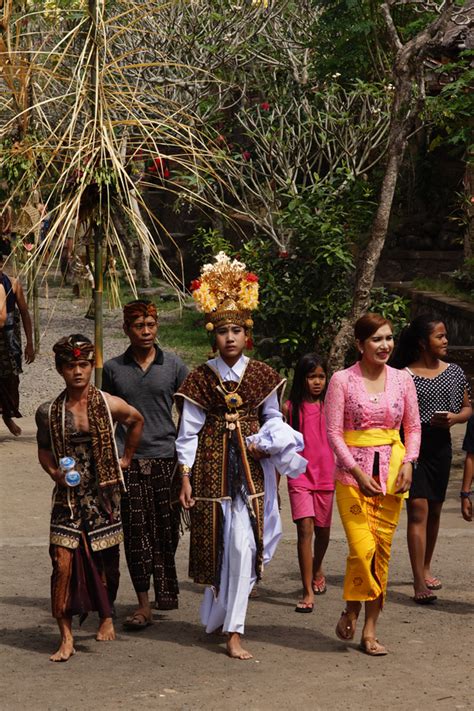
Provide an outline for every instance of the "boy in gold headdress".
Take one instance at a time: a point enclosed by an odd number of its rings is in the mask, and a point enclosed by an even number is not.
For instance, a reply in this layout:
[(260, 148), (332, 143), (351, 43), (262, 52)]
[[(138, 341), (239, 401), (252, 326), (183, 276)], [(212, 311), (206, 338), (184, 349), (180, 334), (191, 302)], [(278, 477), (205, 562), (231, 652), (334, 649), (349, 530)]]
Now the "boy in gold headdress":
[[(258, 278), (245, 270), (245, 265), (220, 253), (214, 264), (204, 265), (200, 280), (193, 281), (193, 295), (206, 316), (206, 329), (212, 334), (218, 355), (189, 374), (175, 396), (181, 418), (176, 447), (182, 478), (180, 501), (184, 508), (190, 510), (191, 532), (189, 573), (195, 582), (208, 585), (201, 608), (201, 619), (209, 633), (220, 627), (228, 634), (227, 652), (232, 658), (249, 659), (253, 656), (242, 647), (240, 637), (243, 633), (249, 593), (261, 576), (264, 562), (270, 558), (267, 541), (278, 541), (279, 516), (270, 524), (267, 515), (274, 503), (265, 500), (266, 474), (259, 461), (266, 455), (254, 443), (248, 444), (247, 438), (255, 439), (265, 422), (275, 422), (283, 428), (279, 402), (285, 381), (270, 366), (242, 355), (253, 325), (250, 312), (258, 305)], [(273, 468), (268, 472), (274, 482), (275, 472)]]

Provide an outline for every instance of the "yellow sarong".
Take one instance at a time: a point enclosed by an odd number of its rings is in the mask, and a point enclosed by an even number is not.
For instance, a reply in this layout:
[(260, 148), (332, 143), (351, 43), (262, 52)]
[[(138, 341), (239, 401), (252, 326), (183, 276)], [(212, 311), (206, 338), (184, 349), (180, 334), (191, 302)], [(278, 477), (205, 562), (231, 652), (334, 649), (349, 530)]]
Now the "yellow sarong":
[(349, 546), (344, 583), (343, 599), (350, 601), (372, 601), (381, 597), (382, 605), (386, 595), (390, 555), (393, 536), (398, 522), (403, 502), (401, 496), (386, 495), (367, 497), (355, 486), (347, 486), (336, 480), (336, 501)]
[(344, 441), (348, 446), (361, 447), (391, 445), (391, 453), (388, 476), (386, 486), (387, 493), (399, 496), (403, 498), (408, 498), (408, 492), (401, 494), (395, 494), (396, 483), (405, 455), (406, 450), (400, 438), (399, 430), (393, 429), (374, 429), (364, 430), (350, 430), (344, 431)]

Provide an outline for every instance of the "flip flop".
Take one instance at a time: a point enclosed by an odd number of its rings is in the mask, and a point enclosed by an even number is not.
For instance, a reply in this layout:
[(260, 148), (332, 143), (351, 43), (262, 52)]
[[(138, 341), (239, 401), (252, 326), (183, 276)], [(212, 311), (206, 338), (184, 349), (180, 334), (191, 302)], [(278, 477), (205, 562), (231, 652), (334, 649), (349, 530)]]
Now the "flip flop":
[(313, 592), (317, 595), (321, 595), (326, 593), (327, 589), (326, 580), (325, 576), (321, 576), (321, 577), (313, 579), (312, 584)]
[(436, 595), (428, 593), (418, 593), (414, 595), (413, 600), (416, 604), (422, 605), (426, 605), (434, 603), (437, 599)]
[(302, 601), (299, 601), (296, 606), (294, 610), (295, 612), (300, 613), (306, 613), (304, 614), (312, 613), (314, 608), (314, 603), (310, 603)]
[(153, 624), (151, 620), (147, 619), (145, 615), (138, 612), (131, 616), (127, 618), (123, 623), (123, 629), (136, 631), (137, 630), (144, 629), (149, 626)]
[(379, 643), (378, 639), (371, 637), (361, 638), (361, 641), (359, 645), (359, 649), (367, 655), (376, 657), (380, 656), (384, 656), (388, 654), (387, 650), (384, 646)]
[(442, 589), (442, 584), (440, 580), (438, 578), (434, 577), (429, 577), (431, 578), (426, 578), (425, 581), (426, 587), (430, 590), (438, 590)]

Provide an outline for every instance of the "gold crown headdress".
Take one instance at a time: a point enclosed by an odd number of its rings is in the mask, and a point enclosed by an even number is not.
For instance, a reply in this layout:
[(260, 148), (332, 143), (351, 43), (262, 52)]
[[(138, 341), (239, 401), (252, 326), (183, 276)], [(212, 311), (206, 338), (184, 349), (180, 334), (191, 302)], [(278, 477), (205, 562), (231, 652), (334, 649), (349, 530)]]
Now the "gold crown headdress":
[(206, 317), (206, 328), (210, 333), (215, 327), (229, 323), (235, 323), (249, 329), (254, 325), (250, 312), (258, 307), (258, 276), (246, 270), (246, 265), (236, 260), (232, 260), (223, 252), (219, 252), (215, 258), (215, 262), (204, 265), (199, 279), (195, 280), (191, 283), (191, 290), (200, 310), (204, 312)]

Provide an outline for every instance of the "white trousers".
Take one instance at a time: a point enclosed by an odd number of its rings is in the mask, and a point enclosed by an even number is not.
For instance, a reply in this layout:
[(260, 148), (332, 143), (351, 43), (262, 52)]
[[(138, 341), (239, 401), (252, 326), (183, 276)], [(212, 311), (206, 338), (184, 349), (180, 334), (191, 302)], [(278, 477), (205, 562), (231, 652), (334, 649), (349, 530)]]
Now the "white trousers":
[[(210, 633), (222, 626), (224, 632), (237, 632), (243, 635), (249, 595), (256, 581), (255, 565), (256, 559), (256, 544), (247, 508), (241, 498), (237, 497), (234, 502), (227, 501), (221, 502), (224, 516), (224, 549), (219, 593), (212, 587), (206, 588), (201, 606), (201, 621), (206, 628), (206, 632)], [(282, 534), (281, 521), (278, 509), (275, 469), (269, 460), (262, 460), (265, 478), (265, 492), (264, 511), (263, 560), (265, 565), (271, 560)]]
[(216, 596), (216, 589), (212, 587), (206, 588), (200, 610), (202, 623), (206, 628), (206, 632), (210, 633), (222, 626), (224, 632), (237, 632), (243, 635), (248, 602), (248, 598), (256, 579), (255, 567), (256, 553), (256, 546), (248, 512), (243, 501), (238, 497), (234, 502), (226, 501), (222, 502), (224, 518), (224, 549), (219, 592)]

